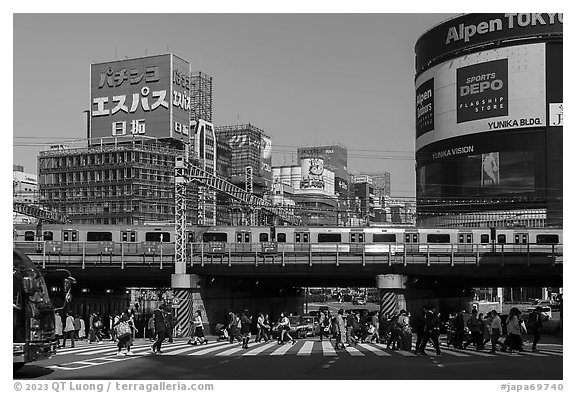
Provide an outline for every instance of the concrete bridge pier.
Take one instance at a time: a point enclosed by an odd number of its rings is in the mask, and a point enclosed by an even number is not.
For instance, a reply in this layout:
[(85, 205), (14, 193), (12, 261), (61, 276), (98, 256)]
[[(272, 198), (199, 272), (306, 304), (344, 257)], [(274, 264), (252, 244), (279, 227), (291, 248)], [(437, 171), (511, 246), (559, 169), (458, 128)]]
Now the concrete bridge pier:
[(384, 314), (390, 314), (407, 308), (405, 295), (406, 287), (406, 276), (395, 274), (376, 275), (376, 286), (378, 290), (380, 306), (379, 313), (380, 320)]
[(201, 310), (204, 324), (206, 327), (209, 323), (204, 303), (200, 281), (200, 276), (193, 274), (187, 274), (177, 273), (171, 275), (171, 288), (173, 289), (174, 297), (172, 301), (173, 313), (176, 323), (176, 337), (189, 337), (193, 334), (192, 323), (196, 310)]

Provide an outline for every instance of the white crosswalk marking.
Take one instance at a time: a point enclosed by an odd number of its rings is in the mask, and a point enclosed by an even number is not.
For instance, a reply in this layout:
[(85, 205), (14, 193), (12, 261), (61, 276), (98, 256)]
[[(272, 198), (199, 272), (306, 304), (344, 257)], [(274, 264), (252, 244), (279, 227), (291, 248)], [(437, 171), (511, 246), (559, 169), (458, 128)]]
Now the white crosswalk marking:
[(221, 346), (225, 343), (212, 342), (214, 343), (209, 343), (205, 345), (197, 345), (195, 346), (187, 344), (184, 348), (175, 350), (173, 351), (171, 350), (167, 353), (171, 355), (176, 355), (188, 352), (210, 348), (217, 346)]
[(563, 353), (561, 352), (552, 351), (544, 350), (540, 350), (539, 353), (546, 354), (546, 355), (559, 356), (563, 356)]
[(348, 346), (344, 349), (352, 356), (365, 356), (364, 353), (363, 353), (354, 347), (350, 346)]
[(326, 356), (337, 356), (337, 355), (333, 346), (331, 342), (322, 341), (322, 347), (323, 355)]
[(292, 348), (292, 345), (290, 344), (282, 344), (284, 345), (280, 345), (279, 348), (272, 352), (270, 355), (274, 356), (285, 355), (288, 350)]
[(240, 347), (234, 348), (229, 349), (223, 352), (217, 353), (216, 356), (229, 356), (241, 351), (245, 348)]
[(446, 349), (448, 348), (446, 347), (441, 346), (440, 348), (442, 353), (449, 354), (447, 355), (452, 355), (458, 357), (470, 357), (470, 355), (468, 354), (462, 353), (457, 350)]
[(364, 348), (378, 356), (392, 356), (392, 355), (384, 351), (374, 347), (368, 344), (362, 343), (358, 345)]
[(242, 354), (242, 356), (253, 356), (257, 355), (270, 348), (276, 345), (278, 345), (274, 342), (269, 342), (271, 343), (267, 343), (259, 347), (253, 349), (249, 351)]
[(221, 346), (211, 347), (213, 348), (207, 348), (199, 351), (193, 352), (188, 354), (188, 356), (199, 356), (214, 352), (222, 348), (228, 348), (233, 346), (240, 345), (236, 343), (229, 344), (231, 343), (228, 343)]
[(488, 353), (481, 351), (472, 350), (464, 349), (459, 349), (460, 352), (465, 353), (472, 355), (483, 357), (493, 357), (497, 355), (489, 353)]
[(299, 356), (310, 356), (314, 345), (315, 344), (311, 341), (306, 341), (302, 347), (300, 349), (297, 354)]

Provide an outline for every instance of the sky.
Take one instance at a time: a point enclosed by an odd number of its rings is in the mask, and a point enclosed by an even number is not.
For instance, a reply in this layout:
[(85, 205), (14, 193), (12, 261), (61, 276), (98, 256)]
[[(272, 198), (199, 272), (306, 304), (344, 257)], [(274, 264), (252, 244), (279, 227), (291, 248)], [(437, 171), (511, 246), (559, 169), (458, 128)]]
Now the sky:
[(91, 63), (166, 53), (173, 53), (189, 61), (193, 69), (213, 76), (213, 124), (221, 125), (250, 123), (272, 136), (274, 164), (292, 163), (298, 146), (341, 143), (348, 148), (348, 168), (351, 173), (387, 171), (391, 173), (391, 195), (397, 197), (415, 197), (414, 122), (414, 44), (421, 33), (455, 14), (382, 14), (13, 14), (13, 163), (25, 166), (25, 172), (36, 173), (38, 151), (46, 149), (51, 142), (86, 138), (86, 129), (83, 111), (90, 108), (89, 89), (89, 69)]

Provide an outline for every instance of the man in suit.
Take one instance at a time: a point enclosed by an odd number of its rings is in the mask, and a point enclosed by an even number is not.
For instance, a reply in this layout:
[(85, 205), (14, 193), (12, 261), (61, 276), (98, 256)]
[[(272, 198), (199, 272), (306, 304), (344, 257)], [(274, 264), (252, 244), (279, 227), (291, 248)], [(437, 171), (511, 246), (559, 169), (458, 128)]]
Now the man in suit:
[(167, 330), (168, 332), (165, 316), (167, 307), (162, 303), (154, 312), (154, 323), (156, 335), (157, 336), (156, 340), (152, 346), (152, 352), (155, 354), (162, 354), (161, 347), (162, 343), (166, 336)]

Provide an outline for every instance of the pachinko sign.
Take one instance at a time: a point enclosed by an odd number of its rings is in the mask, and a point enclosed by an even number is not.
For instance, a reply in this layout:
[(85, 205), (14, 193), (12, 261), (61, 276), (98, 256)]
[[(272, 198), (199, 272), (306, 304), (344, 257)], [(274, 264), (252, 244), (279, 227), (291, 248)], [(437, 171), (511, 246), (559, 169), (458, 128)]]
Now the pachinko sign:
[(106, 138), (111, 141), (115, 137), (141, 135), (158, 138), (178, 137), (176, 134), (188, 135), (190, 102), (190, 87), (181, 82), (190, 76), (190, 64), (171, 54), (162, 55), (116, 61), (91, 65), (90, 97), (91, 107), (90, 138)]
[(325, 186), (324, 171), (324, 160), (321, 158), (302, 158), (301, 161), (301, 167), (302, 179), (300, 185), (300, 189), (305, 190), (324, 190), (326, 185)]

